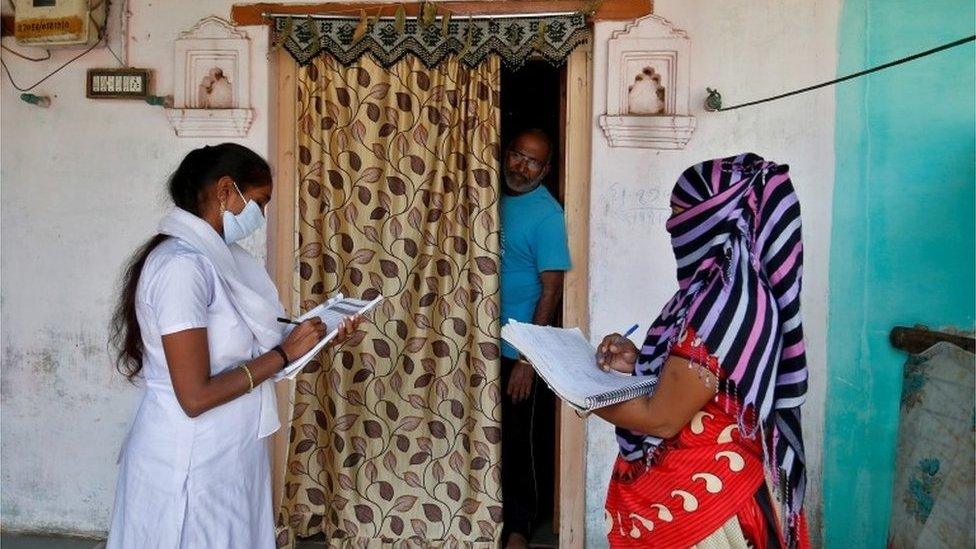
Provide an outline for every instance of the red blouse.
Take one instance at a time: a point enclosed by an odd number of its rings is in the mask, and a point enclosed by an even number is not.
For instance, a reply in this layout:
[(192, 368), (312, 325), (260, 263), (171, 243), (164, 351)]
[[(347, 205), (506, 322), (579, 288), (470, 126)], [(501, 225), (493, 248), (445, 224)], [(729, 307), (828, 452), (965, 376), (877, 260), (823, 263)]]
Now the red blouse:
[[(608, 492), (605, 513), (607, 533), (611, 547), (649, 547), (676, 548), (693, 546), (723, 526), (732, 516), (737, 515), (746, 539), (757, 549), (765, 547), (766, 520), (754, 496), (765, 481), (761, 446), (758, 435), (751, 440), (740, 433), (736, 415), (737, 405), (728, 395), (717, 391), (716, 398), (708, 402), (677, 435), (665, 441), (658, 449), (651, 464), (645, 459), (627, 461), (617, 457)], [(722, 372), (715, 357), (710, 355), (692, 329), (687, 329), (670, 353), (690, 360), (693, 368), (705, 368), (721, 379)]]

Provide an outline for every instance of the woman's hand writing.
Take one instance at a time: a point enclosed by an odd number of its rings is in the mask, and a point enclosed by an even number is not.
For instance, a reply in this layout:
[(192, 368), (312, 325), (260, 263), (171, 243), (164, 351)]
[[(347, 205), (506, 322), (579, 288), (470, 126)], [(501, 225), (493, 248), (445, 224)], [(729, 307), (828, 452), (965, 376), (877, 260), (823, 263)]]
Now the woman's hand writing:
[(638, 353), (638, 349), (631, 340), (623, 337), (619, 334), (614, 333), (604, 337), (598, 348), (598, 357), (597, 364), (605, 371), (614, 370), (623, 373), (632, 374), (634, 371)]
[(300, 357), (310, 350), (324, 337), (327, 332), (327, 327), (319, 317), (313, 317), (303, 322), (294, 328), (281, 345), (290, 360), (294, 360)]

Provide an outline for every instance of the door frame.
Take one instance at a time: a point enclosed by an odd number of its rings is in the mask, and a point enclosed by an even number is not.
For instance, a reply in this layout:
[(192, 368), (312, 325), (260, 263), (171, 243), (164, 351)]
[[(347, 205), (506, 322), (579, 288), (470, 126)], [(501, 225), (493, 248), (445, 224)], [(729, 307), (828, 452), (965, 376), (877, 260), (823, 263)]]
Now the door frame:
[[(573, 266), (564, 279), (563, 315), (564, 325), (578, 327), (589, 335), (589, 240), (592, 78), (592, 42), (576, 49), (567, 59), (562, 135), (564, 140), (561, 170), (564, 175), (566, 229)], [(269, 211), (267, 234), (267, 268), (281, 296), (293, 296), (296, 242), (297, 179), (296, 175), (296, 104), (294, 92), (298, 65), (284, 49), (278, 49), (270, 59), (270, 105), (269, 157), (274, 171), (275, 191)], [(560, 406), (558, 432), (558, 517), (560, 548), (583, 548), (585, 540), (586, 423), (567, 404)], [(273, 500), (276, 512), (280, 507), (288, 449), (289, 429), (278, 429), (272, 440)], [(277, 383), (279, 415), (283, 422), (291, 420), (293, 382)], [(292, 299), (286, 299), (285, 308), (290, 316), (297, 313)]]
[[(565, 220), (572, 267), (564, 277), (563, 300), (563, 325), (579, 327), (588, 337), (590, 328), (589, 305), (589, 241), (591, 152), (592, 140), (592, 41), (575, 49), (566, 61), (564, 105), (561, 112), (562, 164)], [(561, 548), (584, 548), (585, 538), (586, 490), (586, 423), (568, 404), (562, 403), (559, 408), (556, 438), (558, 442), (558, 521), (559, 544)]]

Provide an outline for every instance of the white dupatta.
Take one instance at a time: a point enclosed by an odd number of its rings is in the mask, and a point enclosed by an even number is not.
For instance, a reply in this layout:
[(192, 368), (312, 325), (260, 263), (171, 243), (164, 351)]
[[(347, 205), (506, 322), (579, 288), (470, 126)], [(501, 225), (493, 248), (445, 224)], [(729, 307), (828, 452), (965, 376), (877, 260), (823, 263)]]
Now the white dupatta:
[[(204, 220), (180, 208), (175, 208), (161, 220), (158, 228), (159, 232), (179, 239), (210, 259), (234, 306), (254, 336), (252, 357), (262, 354), (281, 343), (285, 334), (284, 326), (277, 321), (277, 317), (284, 316), (284, 310), (279, 300), (276, 288), (262, 265), (238, 244), (227, 245), (219, 234)], [(261, 406), (258, 438), (272, 434), (280, 427), (273, 381), (269, 379), (258, 386)]]

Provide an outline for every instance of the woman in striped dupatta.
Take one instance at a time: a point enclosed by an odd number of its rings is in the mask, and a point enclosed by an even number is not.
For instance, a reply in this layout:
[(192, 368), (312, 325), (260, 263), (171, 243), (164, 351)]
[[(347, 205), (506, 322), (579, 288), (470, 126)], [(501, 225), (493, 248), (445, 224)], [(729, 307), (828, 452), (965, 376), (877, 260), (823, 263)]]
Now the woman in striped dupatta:
[(750, 153), (701, 163), (686, 170), (676, 184), (671, 199), (673, 214), (667, 223), (677, 261), (678, 290), (651, 327), (641, 349), (613, 333), (601, 343), (601, 367), (660, 379), (654, 394), (596, 411), (599, 415), (616, 426), (621, 451), (614, 468), (606, 503), (607, 534), (612, 547), (808, 547), (802, 504), (806, 481), (799, 409), (805, 398), (807, 377), (799, 298), (802, 270), (800, 207), (787, 168)]

